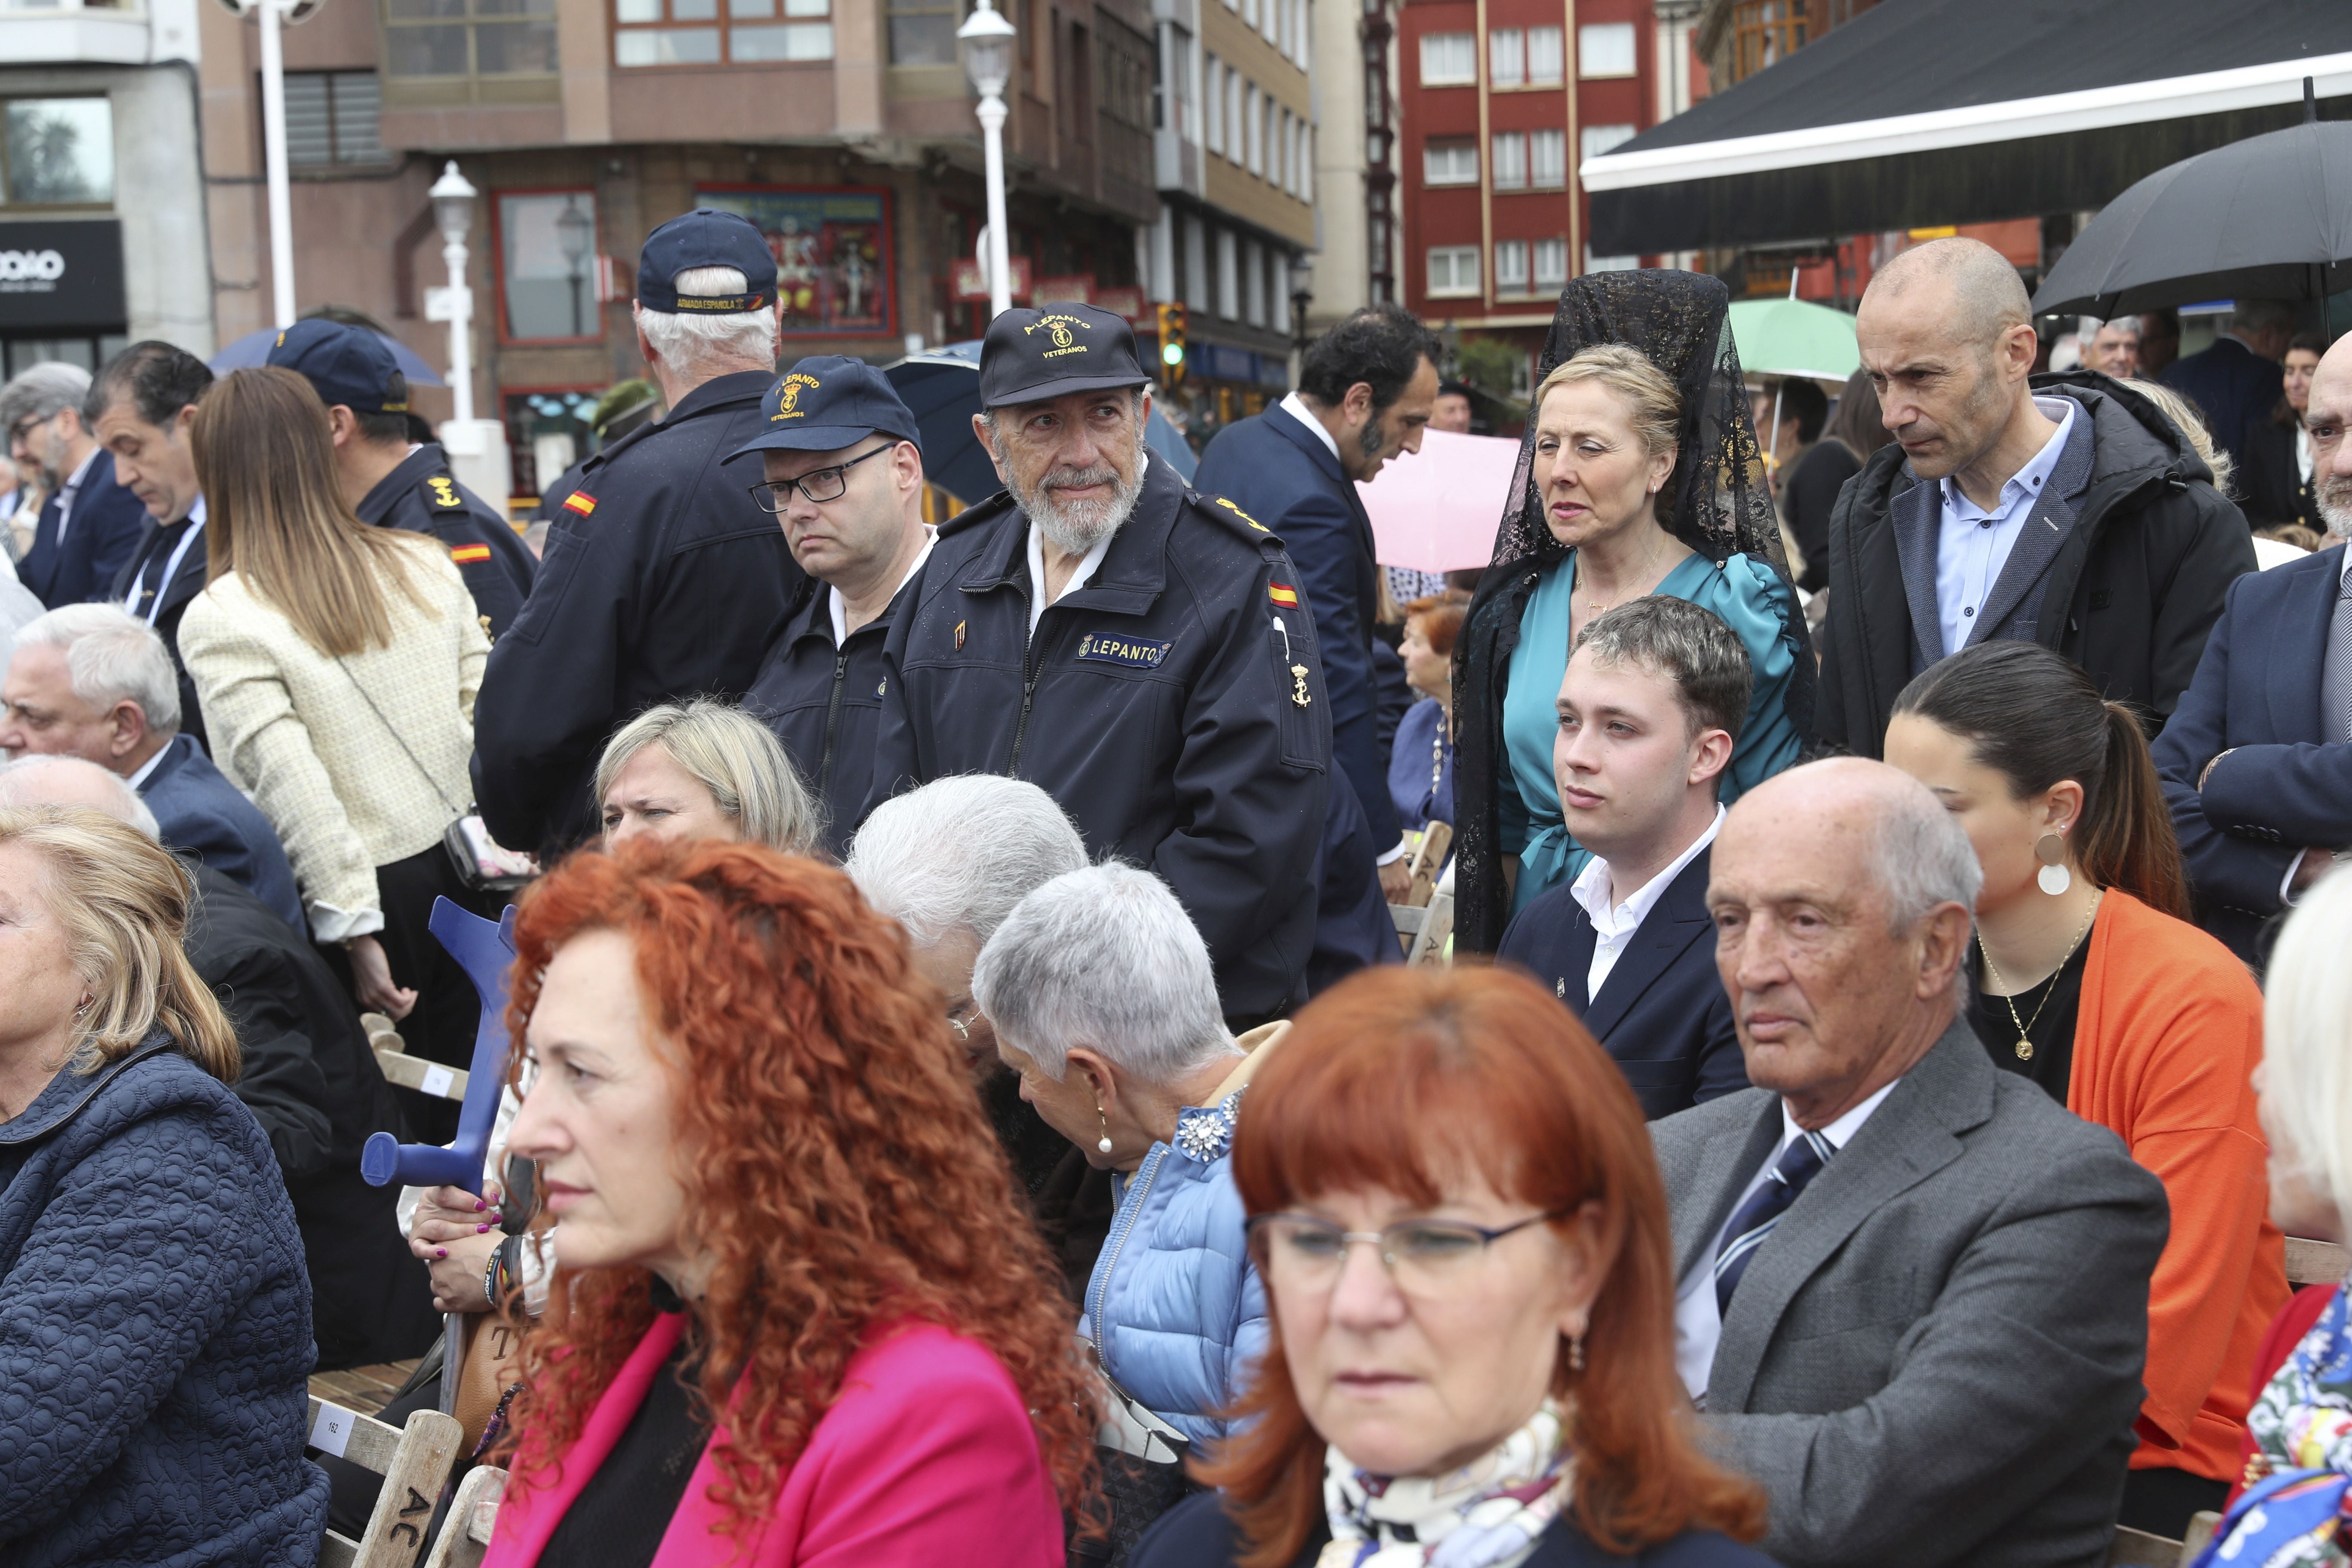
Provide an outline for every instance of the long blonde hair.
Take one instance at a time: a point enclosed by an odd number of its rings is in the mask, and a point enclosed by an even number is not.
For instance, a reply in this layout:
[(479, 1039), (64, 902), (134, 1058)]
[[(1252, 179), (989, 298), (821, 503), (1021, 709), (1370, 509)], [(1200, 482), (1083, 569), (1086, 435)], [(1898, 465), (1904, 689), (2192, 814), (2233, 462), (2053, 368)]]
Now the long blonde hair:
[(72, 963), (90, 993), (91, 1004), (79, 1018), (70, 1059), (73, 1071), (85, 1075), (131, 1052), (158, 1027), (170, 1035), (180, 1051), (225, 1084), (236, 1081), (241, 1058), (234, 1029), (213, 994), (196, 973), (183, 948), (195, 889), (188, 872), (157, 843), (122, 822), (93, 809), (45, 805), (0, 809), (0, 846), (20, 844), (42, 858), (49, 873), (41, 898), (72, 942)]
[(2134, 377), (2124, 384), (2154, 403), (2173, 422), (2210, 471), (2212, 485), (2225, 496), (2231, 494), (2235, 460), (2228, 451), (2216, 444), (2199, 408), (2185, 395), (2153, 380)]
[(327, 410), (308, 381), (289, 369), (265, 367), (236, 371), (214, 385), (199, 405), (190, 433), (196, 477), (207, 505), (208, 583), (235, 572), (256, 595), (280, 612), (309, 644), (331, 658), (391, 645), (393, 631), (383, 584), (386, 576), (426, 615), (434, 615), (412, 575), (417, 550), (433, 548), (429, 540), (362, 522), (343, 500), (337, 482)]

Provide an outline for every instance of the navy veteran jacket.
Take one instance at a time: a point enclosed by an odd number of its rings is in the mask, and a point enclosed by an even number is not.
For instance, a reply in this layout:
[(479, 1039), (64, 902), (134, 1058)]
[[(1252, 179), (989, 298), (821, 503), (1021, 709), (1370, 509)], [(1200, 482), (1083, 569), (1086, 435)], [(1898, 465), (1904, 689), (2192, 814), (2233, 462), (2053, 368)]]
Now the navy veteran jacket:
[(829, 585), (814, 581), (767, 654), (743, 705), (774, 731), (800, 772), (803, 783), (823, 802), (825, 847), (840, 857), (870, 791), (882, 700), (888, 678), (883, 647), (898, 611), (913, 588), (911, 580), (876, 619), (854, 630), (838, 648), (834, 642)]
[(597, 820), (589, 784), (604, 742), (617, 727), (653, 705), (703, 695), (739, 696), (747, 690), (804, 576), (791, 558), (780, 521), (751, 500), (746, 488), (759, 477), (722, 468), (722, 460), (764, 425), (760, 401), (774, 377), (760, 371), (718, 376), (683, 398), (664, 421), (641, 426), (592, 457), (551, 525), (538, 574), (520, 618), (493, 646), (476, 710), (475, 784), (485, 822), (499, 843), (520, 848), (566, 847), (593, 832)]
[(1046, 789), (1073, 818), (1095, 858), (1112, 854), (1160, 874), (1179, 896), (1208, 946), (1227, 1016), (1264, 1019), (1298, 1001), (1315, 929), (1317, 855), (1328, 806), (1330, 726), (1314, 629), (1280, 540), (1235, 509), (1189, 491), (1166, 463), (1148, 463), (1139, 500), (1090, 581), (1048, 606), (1029, 636), (1028, 521), (1005, 493), (943, 524), (929, 560), (903, 594), (884, 652), (887, 668), (871, 805), (938, 777), (984, 771), (1028, 779)]
[(530, 591), (537, 566), (535, 558), (498, 508), (457, 482), (443, 448), (436, 442), (420, 445), (366, 494), (355, 510), (364, 522), (433, 535), (447, 548), (493, 637), (501, 636), (512, 626)]

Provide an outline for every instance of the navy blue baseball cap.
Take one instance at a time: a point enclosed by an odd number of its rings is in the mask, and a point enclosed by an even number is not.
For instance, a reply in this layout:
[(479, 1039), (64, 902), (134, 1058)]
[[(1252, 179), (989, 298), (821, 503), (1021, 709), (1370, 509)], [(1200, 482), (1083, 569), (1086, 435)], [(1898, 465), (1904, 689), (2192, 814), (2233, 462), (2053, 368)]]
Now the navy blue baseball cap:
[(983, 408), (1045, 400), (1081, 392), (1147, 385), (1150, 380), (1139, 361), (1133, 331), (1124, 318), (1110, 310), (1087, 304), (1062, 303), (1008, 310), (987, 327), (981, 357), (980, 387)]
[[(775, 302), (776, 263), (764, 237), (751, 223), (738, 215), (699, 207), (662, 224), (649, 236), (642, 250), (636, 279), (636, 300), (644, 309), (667, 313), (741, 313), (761, 309)], [(677, 295), (674, 281), (683, 271), (702, 267), (731, 267), (744, 273), (747, 293), (715, 297)]]
[(391, 348), (379, 335), (366, 329), (322, 319), (302, 320), (278, 332), (266, 358), (268, 365), (291, 369), (306, 377), (327, 405), (346, 405), (360, 414), (404, 414), (409, 410), (407, 384)]
[(846, 448), (875, 434), (921, 445), (916, 420), (885, 375), (859, 358), (824, 354), (801, 359), (763, 397), (763, 433), (728, 454), (726, 461), (761, 450), (835, 451)]

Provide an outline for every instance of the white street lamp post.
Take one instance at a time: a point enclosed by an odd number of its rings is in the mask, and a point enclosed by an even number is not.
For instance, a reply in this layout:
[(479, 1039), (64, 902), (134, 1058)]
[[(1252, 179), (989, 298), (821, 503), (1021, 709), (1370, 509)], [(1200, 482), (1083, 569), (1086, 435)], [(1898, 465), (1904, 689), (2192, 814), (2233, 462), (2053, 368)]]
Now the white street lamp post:
[(481, 495), (503, 498), (509, 493), (512, 479), (503, 422), (496, 418), (478, 419), (475, 416), (470, 337), (473, 300), (466, 277), (469, 252), (467, 244), (478, 193), (451, 160), (428, 193), (444, 241), (443, 255), (448, 269), (448, 285), (426, 290), (426, 319), (448, 323), (448, 382), (453, 395), (453, 416), (438, 432), (457, 478)]
[(975, 113), (982, 130), (988, 218), (984, 262), (990, 286), (992, 320), (1012, 307), (1003, 131), (1008, 113), (1003, 96), (1010, 78), (1014, 26), (986, 0), (981, 0), (957, 32), (967, 75), (980, 98)]
[(282, 330), (296, 321), (296, 293), (294, 280), (281, 39), (284, 14), (293, 0), (259, 0), (260, 64), (264, 119), (266, 181), (275, 325)]

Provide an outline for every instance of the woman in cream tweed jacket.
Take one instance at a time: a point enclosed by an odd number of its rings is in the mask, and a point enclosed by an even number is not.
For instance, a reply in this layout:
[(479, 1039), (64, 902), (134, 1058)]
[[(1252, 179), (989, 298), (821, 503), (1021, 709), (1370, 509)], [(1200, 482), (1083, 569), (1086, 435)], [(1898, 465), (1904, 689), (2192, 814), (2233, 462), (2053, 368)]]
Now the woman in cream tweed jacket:
[(335, 484), (327, 413), (308, 382), (288, 370), (237, 371), (207, 392), (190, 435), (208, 510), (209, 584), (187, 607), (179, 629), (179, 649), (202, 698), (215, 763), (253, 798), (283, 839), (316, 940), (347, 953), (354, 990), (362, 1004), (404, 1018), (412, 1050), (457, 1064), (468, 1058), (478, 1014), (472, 987), (425, 928), (436, 893), (475, 905), (447, 864), (441, 836), (471, 800), (472, 710), (489, 647), (468, 591), (443, 547), (427, 536), (368, 527), (352, 514)]

